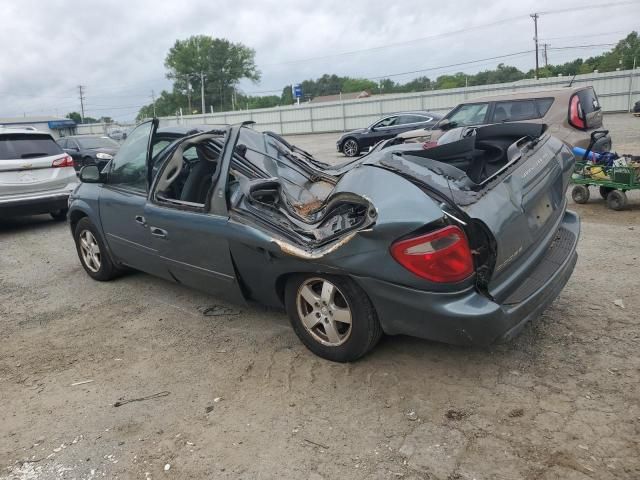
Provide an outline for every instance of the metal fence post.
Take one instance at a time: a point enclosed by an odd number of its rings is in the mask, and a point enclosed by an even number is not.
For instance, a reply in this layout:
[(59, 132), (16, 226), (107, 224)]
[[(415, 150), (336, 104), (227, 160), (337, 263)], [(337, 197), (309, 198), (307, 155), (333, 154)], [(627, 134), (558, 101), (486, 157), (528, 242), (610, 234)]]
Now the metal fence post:
[(310, 122), (311, 133), (314, 133), (315, 129), (314, 128), (313, 109), (313, 107), (309, 106), (309, 110)]
[(282, 118), (282, 107), (279, 107), (278, 110), (279, 121), (279, 125), (280, 131), (278, 132), (282, 135), (284, 134)]
[(343, 100), (341, 104), (342, 110), (342, 130), (343, 132), (346, 131), (346, 119), (345, 104)]
[(633, 78), (634, 70), (631, 70), (629, 74), (629, 78), (628, 97), (628, 112), (630, 113), (632, 109), (632, 96)]

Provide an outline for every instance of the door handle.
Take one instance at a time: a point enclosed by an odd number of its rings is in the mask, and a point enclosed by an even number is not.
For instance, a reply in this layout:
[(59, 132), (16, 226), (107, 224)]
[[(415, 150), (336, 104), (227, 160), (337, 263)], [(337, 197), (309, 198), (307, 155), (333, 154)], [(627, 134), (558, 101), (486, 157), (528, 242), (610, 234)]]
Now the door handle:
[(143, 226), (147, 227), (146, 226), (146, 221), (145, 217), (141, 216), (142, 215), (138, 215), (135, 217), (135, 221)]
[(167, 238), (168, 232), (165, 230), (157, 227), (151, 226), (150, 227), (150, 231), (151, 235), (160, 238)]

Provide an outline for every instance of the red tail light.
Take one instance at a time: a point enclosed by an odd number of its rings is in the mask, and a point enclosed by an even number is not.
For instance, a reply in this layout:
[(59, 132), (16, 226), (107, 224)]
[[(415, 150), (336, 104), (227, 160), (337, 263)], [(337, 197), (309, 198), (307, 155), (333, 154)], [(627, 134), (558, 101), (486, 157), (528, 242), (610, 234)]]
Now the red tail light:
[(578, 95), (576, 94), (571, 97), (569, 111), (569, 123), (574, 127), (580, 129), (586, 129), (586, 124), (584, 118), (584, 116)]
[(57, 159), (52, 162), (52, 167), (73, 167), (74, 163), (73, 158), (69, 155), (65, 155), (62, 157)]
[(439, 230), (417, 237), (399, 241), (391, 245), (391, 253), (394, 259), (411, 272), (420, 277), (434, 282), (443, 283), (458, 282), (470, 276), (474, 270), (471, 252), (464, 232), (458, 226), (448, 226)]

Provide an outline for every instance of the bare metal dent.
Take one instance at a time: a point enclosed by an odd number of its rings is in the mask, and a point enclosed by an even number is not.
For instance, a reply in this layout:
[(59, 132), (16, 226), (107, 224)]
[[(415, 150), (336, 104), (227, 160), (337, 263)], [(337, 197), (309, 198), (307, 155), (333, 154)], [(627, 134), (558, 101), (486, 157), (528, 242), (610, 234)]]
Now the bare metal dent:
[(282, 252), (288, 255), (308, 260), (314, 260), (322, 258), (331, 253), (339, 249), (354, 238), (358, 232), (357, 231), (348, 234), (344, 237), (332, 244), (309, 251), (282, 240), (274, 239), (274, 241), (280, 248)]

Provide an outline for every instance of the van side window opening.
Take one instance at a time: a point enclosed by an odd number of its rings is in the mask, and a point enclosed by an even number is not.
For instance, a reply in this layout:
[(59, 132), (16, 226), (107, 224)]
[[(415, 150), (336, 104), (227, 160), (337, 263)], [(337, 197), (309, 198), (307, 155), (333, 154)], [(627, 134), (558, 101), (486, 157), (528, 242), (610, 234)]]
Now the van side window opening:
[(553, 102), (553, 98), (544, 98), (540, 99), (528, 99), (520, 100), (500, 101), (496, 102), (491, 123), (495, 123), (521, 121), (541, 118), (547, 113)]
[(477, 103), (475, 104), (466, 104), (462, 105), (449, 117), (445, 117), (452, 123), (459, 127), (466, 126), (479, 125), (484, 123), (485, 117), (488, 109), (489, 103)]
[(224, 140), (211, 138), (208, 134), (203, 140), (179, 146), (166, 161), (157, 183), (155, 199), (164, 205), (176, 207), (185, 206), (204, 208), (209, 193), (211, 189), (220, 164), (219, 157)]

